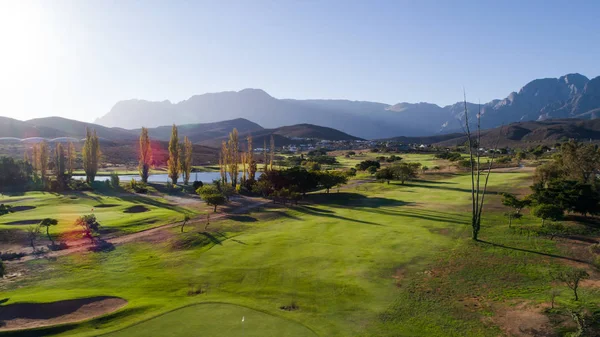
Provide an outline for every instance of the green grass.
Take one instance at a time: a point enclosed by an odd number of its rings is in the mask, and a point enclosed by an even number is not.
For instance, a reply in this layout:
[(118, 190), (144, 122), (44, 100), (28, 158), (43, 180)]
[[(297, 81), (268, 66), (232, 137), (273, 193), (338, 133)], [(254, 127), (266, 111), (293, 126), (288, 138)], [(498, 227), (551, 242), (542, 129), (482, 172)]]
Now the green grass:
[[(95, 214), (100, 224), (107, 229), (115, 229), (125, 232), (133, 232), (180, 220), (183, 212), (194, 214), (196, 210), (176, 206), (166, 200), (159, 197), (131, 194), (123, 192), (119, 193), (77, 192), (61, 194), (42, 192), (28, 192), (21, 195), (5, 196), (0, 197), (0, 203), (7, 203), (14, 207), (26, 207), (31, 209), (10, 213), (0, 218), (0, 229), (24, 229), (27, 225), (39, 223), (43, 218), (56, 218), (59, 224), (50, 230), (54, 233), (60, 233), (69, 231), (74, 229), (73, 223), (78, 217), (88, 214)], [(144, 206), (148, 210), (140, 213), (131, 213), (127, 210), (135, 206)]]
[(236, 305), (217, 303), (207, 303), (190, 306), (176, 310), (142, 323), (109, 335), (113, 337), (128, 336), (134, 337), (138, 336), (143, 337), (154, 335), (157, 331), (168, 331), (168, 336), (179, 337), (189, 336), (191, 331), (196, 331), (205, 336), (224, 337), (253, 337), (275, 336), (288, 337), (318, 336), (307, 328), (298, 323), (248, 308)]
[[(211, 235), (199, 233), (203, 229), (190, 227), (185, 235), (172, 228), (172, 238), (156, 243), (136, 243), (119, 246), (110, 252), (75, 255), (53, 261), (41, 260), (27, 263), (29, 277), (2, 286), (1, 298), (9, 298), (9, 303), (35, 300), (41, 302), (100, 295), (120, 296), (130, 303), (117, 313), (59, 330), (40, 330), (37, 335), (51, 334), (87, 336), (116, 332), (107, 336), (149, 335), (194, 334), (239, 336), (242, 315), (248, 319), (246, 336), (307, 336), (312, 334), (322, 336), (499, 336), (500, 330), (484, 318), (494, 314), (495, 306), (507, 305), (512, 299), (546, 303), (551, 283), (549, 272), (561, 268), (564, 260), (547, 256), (568, 254), (548, 239), (517, 234), (508, 229), (499, 204), (499, 191), (528, 186), (530, 177), (527, 173), (495, 173), (490, 180), (490, 193), (481, 238), (490, 243), (470, 241), (469, 219), (469, 176), (451, 175), (409, 182), (405, 185), (374, 183), (343, 189), (341, 193), (310, 195), (315, 204), (285, 209), (268, 209), (213, 224)], [(592, 306), (600, 300), (600, 292), (591, 288), (583, 288), (583, 305)], [(519, 225), (538, 224), (537, 220), (526, 215)], [(568, 305), (570, 296), (565, 290), (558, 303)], [(476, 309), (464, 303), (475, 298), (481, 305)], [(217, 302), (231, 305), (204, 304), (171, 311), (191, 304)], [(293, 303), (300, 307), (294, 311), (280, 310)], [(188, 292), (201, 288), (202, 294), (192, 295)], [(265, 325), (250, 319), (256, 314)]]

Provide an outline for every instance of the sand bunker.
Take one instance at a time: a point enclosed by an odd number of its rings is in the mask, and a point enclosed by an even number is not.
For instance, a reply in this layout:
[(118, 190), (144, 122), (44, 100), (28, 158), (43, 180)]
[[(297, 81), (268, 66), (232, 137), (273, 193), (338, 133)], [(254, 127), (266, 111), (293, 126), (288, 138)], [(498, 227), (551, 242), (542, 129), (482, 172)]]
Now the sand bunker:
[(83, 321), (115, 311), (126, 305), (127, 301), (121, 298), (104, 296), (69, 300), (46, 303), (19, 303), (4, 305), (0, 305), (0, 331), (27, 329)]
[(145, 206), (141, 205), (137, 205), (126, 208), (123, 212), (126, 213), (141, 213), (149, 211), (150, 209)]

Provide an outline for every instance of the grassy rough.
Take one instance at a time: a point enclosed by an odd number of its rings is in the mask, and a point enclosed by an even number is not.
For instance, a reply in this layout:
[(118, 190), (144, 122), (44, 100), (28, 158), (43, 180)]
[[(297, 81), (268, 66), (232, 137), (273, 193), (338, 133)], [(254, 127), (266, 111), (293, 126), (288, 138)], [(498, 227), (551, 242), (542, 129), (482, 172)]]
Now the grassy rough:
[[(192, 229), (175, 246), (172, 241), (159, 244), (136, 243), (119, 246), (112, 252), (83, 254), (52, 261), (41, 260), (28, 263), (32, 277), (6, 285), (0, 297), (10, 297), (10, 302), (29, 301), (51, 301), (70, 298), (103, 295), (119, 296), (129, 300), (128, 306), (111, 316), (72, 326), (58, 333), (64, 335), (91, 336), (119, 330), (189, 304), (208, 302), (224, 302), (258, 310), (274, 320), (273, 326), (294, 331), (290, 336), (306, 336), (303, 326), (320, 336), (498, 336), (502, 332), (486, 318), (494, 315), (495, 307), (514, 301), (547, 302), (551, 284), (550, 272), (562, 268), (564, 260), (549, 255), (565, 255), (550, 239), (516, 234), (509, 229), (499, 204), (499, 192), (529, 185), (529, 173), (511, 172), (494, 174), (490, 180), (490, 192), (481, 235), (483, 242), (472, 242), (469, 238), (469, 177), (454, 174), (410, 182), (405, 185), (370, 183), (345, 189), (339, 193), (310, 195), (315, 204), (283, 209), (269, 209), (211, 224), (211, 233), (202, 233), (203, 227)], [(208, 307), (197, 306), (171, 313), (138, 326), (143, 331), (157, 331), (164, 327), (163, 333), (197, 334), (202, 331), (218, 331)], [(234, 306), (219, 309), (227, 327), (234, 328), (247, 309)], [(584, 305), (592, 306), (600, 300), (600, 293), (592, 288), (581, 288)], [(246, 335), (261, 335), (262, 327), (248, 324)], [(538, 222), (526, 214), (519, 226)], [(561, 305), (569, 302), (568, 291), (557, 300)], [(299, 309), (291, 311), (279, 309), (293, 304)], [(133, 327), (115, 335), (136, 331)]]

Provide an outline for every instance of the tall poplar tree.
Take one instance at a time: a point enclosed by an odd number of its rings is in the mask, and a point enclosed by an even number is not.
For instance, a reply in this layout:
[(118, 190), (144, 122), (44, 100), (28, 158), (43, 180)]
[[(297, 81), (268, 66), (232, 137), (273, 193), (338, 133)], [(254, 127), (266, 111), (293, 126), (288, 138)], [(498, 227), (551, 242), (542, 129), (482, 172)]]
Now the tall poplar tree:
[(94, 181), (97, 173), (100, 162), (100, 157), (101, 155), (99, 141), (96, 131), (86, 128), (86, 139), (82, 151), (83, 163), (84, 169), (86, 176), (86, 181), (90, 184)]
[(193, 145), (187, 136), (184, 139), (183, 147), (182, 145), (181, 149), (181, 153), (180, 160), (181, 171), (185, 186), (189, 183), (190, 178), (192, 169), (192, 163)]
[(273, 135), (271, 135), (270, 140), (270, 170), (273, 170), (274, 154), (275, 148), (275, 144)]
[(48, 143), (44, 140), (39, 144), (38, 153), (38, 160), (41, 179), (44, 184), (47, 182), (47, 174), (49, 158), (49, 150)]
[(179, 177), (180, 163), (179, 152), (179, 148), (178, 131), (175, 123), (172, 128), (172, 133), (169, 144), (168, 174), (169, 178), (171, 178), (173, 185), (177, 184), (177, 181)]
[(32, 150), (32, 164), (34, 171), (35, 174), (38, 174), (39, 168), (39, 148), (38, 144), (34, 144)]
[(148, 129), (142, 126), (139, 142), (140, 149), (139, 156), (139, 161), (138, 168), (141, 179), (144, 183), (147, 183), (152, 160), (152, 151), (150, 139), (148, 133)]
[(264, 170), (262, 171), (267, 172), (268, 170), (268, 165), (267, 152), (266, 137), (264, 139), (263, 154), (264, 166)]
[(235, 127), (229, 135), (228, 147), (229, 161), (229, 170), (232, 187), (236, 187), (238, 179), (239, 169), (238, 170), (239, 160), (239, 141), (238, 132)]
[(64, 151), (63, 147), (61, 143), (57, 143), (56, 147), (55, 148), (54, 164), (54, 169), (57, 180), (61, 183), (64, 183), (66, 179), (66, 173), (65, 175), (66, 167), (66, 160)]
[(247, 138), (248, 148), (248, 152), (246, 157), (246, 161), (248, 165), (248, 178), (250, 181), (254, 181), (257, 169), (257, 166), (255, 160), (254, 162), (253, 149), (253, 139), (251, 135), (250, 134)]
[(228, 179), (227, 178), (227, 170), (228, 152), (227, 143), (223, 140), (221, 146), (221, 151), (220, 155), (219, 160), (221, 179), (222, 184), (223, 184), (227, 183)]
[(70, 179), (73, 174), (76, 158), (76, 150), (74, 144), (70, 141), (67, 148), (67, 174)]

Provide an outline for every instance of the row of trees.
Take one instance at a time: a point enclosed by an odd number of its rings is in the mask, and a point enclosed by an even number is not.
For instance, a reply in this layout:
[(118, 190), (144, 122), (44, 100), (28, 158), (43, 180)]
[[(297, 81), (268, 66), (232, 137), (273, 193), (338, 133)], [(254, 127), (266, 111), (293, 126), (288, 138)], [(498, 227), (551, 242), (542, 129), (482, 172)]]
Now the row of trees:
[(376, 178), (381, 181), (385, 181), (389, 184), (391, 180), (399, 180), (404, 185), (405, 181), (410, 180), (416, 178), (421, 167), (421, 163), (401, 163), (388, 166), (383, 168), (374, 174)]
[(600, 151), (596, 145), (580, 143), (575, 141), (571, 141), (562, 144), (559, 152), (555, 154), (551, 161), (537, 167), (534, 177), (534, 183), (531, 187), (532, 193), (523, 198), (519, 198), (512, 194), (503, 194), (502, 203), (512, 209), (506, 214), (509, 218), (509, 227), (514, 219), (522, 218), (521, 209), (531, 206), (531, 214), (542, 219), (542, 227), (541, 232), (549, 234), (554, 237), (557, 232), (564, 231), (564, 226), (558, 224), (546, 225), (546, 220), (558, 221), (562, 219), (565, 213), (577, 213), (584, 216), (600, 214), (600, 192), (597, 174), (600, 169)]
[[(169, 153), (168, 165), (167, 169), (169, 178), (172, 180), (172, 184), (176, 185), (181, 175), (184, 184), (187, 185), (189, 182), (193, 165), (192, 161), (193, 145), (187, 136), (184, 139), (183, 143), (179, 143), (179, 139), (177, 125), (172, 125), (172, 132), (168, 147)], [(146, 127), (142, 129), (142, 133), (140, 137), (140, 160), (139, 169), (142, 180), (145, 184), (148, 179), (150, 164), (152, 157), (150, 141)]]
[[(221, 179), (221, 183), (224, 185), (230, 184), (234, 189), (238, 189), (240, 185), (245, 186), (249, 191), (256, 181), (256, 175), (258, 168), (258, 164), (254, 157), (253, 143), (253, 139), (251, 135), (247, 136), (246, 140), (247, 144), (247, 151), (240, 151), (241, 146), (237, 129), (234, 128), (230, 134), (228, 141), (222, 141), (221, 150), (219, 157), (219, 164)], [(271, 134), (270, 143), (270, 153), (267, 152), (266, 138), (265, 137), (263, 150), (264, 160), (263, 172), (267, 172), (273, 170), (273, 166), (275, 145), (273, 136)], [(241, 177), (240, 174), (240, 167), (241, 169)]]
[[(52, 150), (48, 142), (43, 141), (32, 146), (31, 152), (25, 151), (23, 160), (17, 160), (7, 157), (0, 157), (0, 191), (17, 189), (38, 188), (54, 190), (61, 190), (67, 188), (76, 166), (77, 153), (74, 145), (71, 141), (67, 144), (57, 143)], [(96, 177), (101, 156), (99, 141), (96, 132), (88, 129), (86, 133), (86, 138), (82, 150), (82, 159), (87, 182), (91, 183)]]

